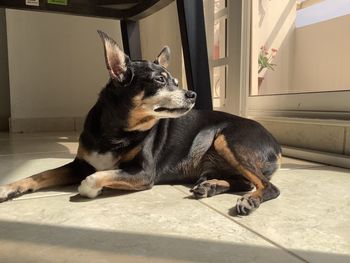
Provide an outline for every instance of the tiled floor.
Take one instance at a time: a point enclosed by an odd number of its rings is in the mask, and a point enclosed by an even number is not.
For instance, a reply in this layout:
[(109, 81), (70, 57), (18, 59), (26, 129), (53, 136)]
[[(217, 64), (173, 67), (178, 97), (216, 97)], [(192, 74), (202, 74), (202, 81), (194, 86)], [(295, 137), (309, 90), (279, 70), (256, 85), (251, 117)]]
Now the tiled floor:
[[(273, 181), (281, 190), (281, 195), (278, 199), (262, 204), (260, 208), (248, 217), (232, 216), (232, 209), (238, 196), (231, 194), (219, 195), (208, 199), (196, 200), (189, 198), (188, 188), (184, 186), (155, 186), (152, 190), (132, 193), (108, 191), (102, 196), (94, 200), (80, 199), (76, 194), (76, 186), (48, 190), (26, 195), (11, 201), (0, 204), (0, 262), (211, 262), (350, 262), (350, 171), (288, 158), (284, 158), (282, 169), (274, 176)], [(0, 134), (0, 185), (68, 162), (72, 159), (77, 148), (77, 134), (38, 134), (16, 135)]]

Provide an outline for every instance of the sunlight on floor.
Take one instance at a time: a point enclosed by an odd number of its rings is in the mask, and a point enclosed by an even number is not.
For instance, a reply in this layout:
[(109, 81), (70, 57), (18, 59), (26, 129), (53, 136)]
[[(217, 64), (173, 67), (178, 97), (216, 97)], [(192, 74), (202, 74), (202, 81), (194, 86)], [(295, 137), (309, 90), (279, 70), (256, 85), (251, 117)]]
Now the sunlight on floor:
[[(197, 262), (350, 262), (350, 193), (348, 189), (350, 182), (349, 170), (283, 157), (282, 167), (272, 180), (281, 190), (281, 195), (278, 199), (262, 204), (260, 208), (248, 217), (232, 216), (232, 210), (239, 195), (224, 194), (201, 200), (191, 199), (188, 186), (174, 186), (166, 185), (156, 186), (149, 191), (131, 192), (106, 190), (98, 199), (90, 200), (79, 197), (76, 191), (77, 186), (71, 186), (58, 189), (50, 189), (22, 196), (14, 200), (0, 204), (0, 262)], [(77, 147), (77, 137), (65, 134), (16, 135), (10, 137), (0, 133), (0, 183), (7, 183), (47, 169), (55, 168), (72, 160)]]

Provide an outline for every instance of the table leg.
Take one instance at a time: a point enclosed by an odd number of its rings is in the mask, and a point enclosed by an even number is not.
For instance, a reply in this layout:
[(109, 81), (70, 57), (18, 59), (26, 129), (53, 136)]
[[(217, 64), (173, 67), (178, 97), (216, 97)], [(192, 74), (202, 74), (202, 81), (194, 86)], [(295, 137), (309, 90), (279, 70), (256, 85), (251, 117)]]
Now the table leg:
[(138, 21), (133, 21), (124, 19), (120, 21), (124, 52), (133, 60), (138, 60), (142, 59), (141, 46), (140, 38), (139, 23)]
[(204, 15), (203, 2), (199, 0), (177, 0), (177, 5), (183, 51), (188, 89), (195, 91), (197, 94), (196, 108), (199, 109), (212, 110), (212, 104), (211, 87), (206, 39)]

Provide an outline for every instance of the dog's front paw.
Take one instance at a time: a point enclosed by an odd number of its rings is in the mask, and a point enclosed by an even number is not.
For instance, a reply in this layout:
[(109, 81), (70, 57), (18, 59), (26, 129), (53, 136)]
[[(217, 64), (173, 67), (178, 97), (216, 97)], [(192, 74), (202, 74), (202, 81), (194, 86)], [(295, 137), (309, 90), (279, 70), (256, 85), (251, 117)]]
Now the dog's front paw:
[(98, 196), (101, 192), (102, 189), (97, 187), (96, 186), (96, 180), (95, 176), (91, 175), (87, 177), (86, 178), (86, 179), (82, 181), (79, 187), (78, 186), (78, 191), (80, 195), (86, 197), (90, 198), (94, 198)]
[(15, 195), (16, 197), (17, 192), (18, 191), (14, 190), (11, 188), (7, 186), (0, 186), (0, 203), (8, 200), (14, 197)]
[(238, 215), (247, 215), (249, 214), (260, 206), (261, 201), (260, 198), (252, 196), (251, 194), (247, 194), (238, 199), (236, 206), (236, 210)]

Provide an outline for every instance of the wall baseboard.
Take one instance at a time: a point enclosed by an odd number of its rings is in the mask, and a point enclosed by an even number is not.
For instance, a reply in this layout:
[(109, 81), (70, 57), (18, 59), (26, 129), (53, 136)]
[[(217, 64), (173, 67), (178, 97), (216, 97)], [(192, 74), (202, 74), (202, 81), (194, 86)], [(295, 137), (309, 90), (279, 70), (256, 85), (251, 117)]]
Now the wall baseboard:
[(23, 133), (44, 132), (65, 132), (82, 131), (85, 117), (63, 117), (59, 118), (10, 118), (10, 133)]
[(0, 117), (0, 131), (9, 131), (9, 118), (7, 117)]
[(282, 146), (282, 151), (284, 156), (292, 157), (305, 160), (321, 163), (329, 165), (341, 167), (350, 169), (350, 156), (335, 154), (324, 152), (317, 151), (298, 148), (286, 146)]
[(350, 121), (341, 120), (321, 119), (292, 118), (284, 117), (256, 117), (252, 117), (259, 122), (272, 133), (280, 144), (292, 147), (340, 155), (350, 156)]

